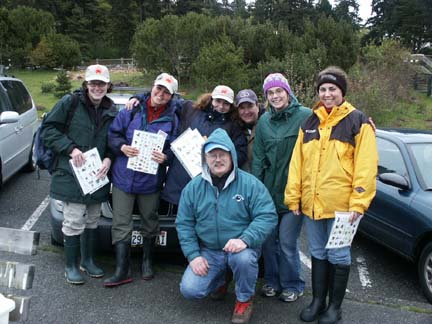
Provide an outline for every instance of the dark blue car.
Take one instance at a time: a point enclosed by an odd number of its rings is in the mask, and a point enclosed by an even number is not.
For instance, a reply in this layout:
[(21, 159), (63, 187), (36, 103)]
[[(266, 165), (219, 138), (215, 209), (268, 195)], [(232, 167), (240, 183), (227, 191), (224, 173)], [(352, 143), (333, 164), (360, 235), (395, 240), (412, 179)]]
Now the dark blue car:
[(432, 132), (403, 129), (376, 130), (377, 143), (379, 154), (379, 160), (377, 184), (377, 193), (369, 209), (360, 223), (360, 231), (378, 242), (417, 264), (419, 280), (423, 291), (427, 299), (432, 303)]

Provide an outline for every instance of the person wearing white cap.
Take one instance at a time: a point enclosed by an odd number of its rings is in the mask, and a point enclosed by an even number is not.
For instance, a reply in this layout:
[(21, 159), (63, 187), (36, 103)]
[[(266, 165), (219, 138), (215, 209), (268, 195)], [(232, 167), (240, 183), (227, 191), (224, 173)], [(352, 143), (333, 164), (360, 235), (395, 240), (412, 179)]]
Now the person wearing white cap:
[(67, 95), (60, 99), (45, 119), (41, 135), (45, 146), (55, 152), (57, 161), (52, 175), (50, 193), (51, 198), (62, 201), (64, 220), (62, 226), (62, 231), (64, 235), (64, 250), (66, 262), (65, 276), (68, 283), (77, 284), (84, 284), (84, 279), (80, 272), (80, 269), (92, 277), (102, 277), (105, 272), (94, 264), (94, 252), (96, 241), (96, 230), (101, 212), (101, 203), (108, 200), (110, 187), (106, 185), (94, 193), (83, 195), (69, 163), (70, 159), (75, 166), (82, 166), (85, 161), (84, 152), (96, 147), (102, 161), (102, 165), (95, 177), (100, 178), (106, 177), (111, 165), (113, 156), (108, 147), (107, 140), (108, 130), (117, 112), (113, 103), (106, 95), (111, 90), (110, 75), (106, 66), (97, 64), (88, 66), (85, 73), (85, 80), (80, 90), (75, 91), (73, 95)]
[[(129, 108), (119, 112), (110, 129), (109, 136), (109, 144), (116, 157), (112, 170), (112, 191), (113, 209), (112, 242), (115, 246), (116, 254), (116, 269), (114, 275), (104, 281), (104, 287), (112, 287), (131, 282), (130, 271), (130, 244), (133, 226), (132, 211), (136, 200), (138, 205), (142, 222), (141, 232), (143, 236), (143, 256), (141, 270), (141, 279), (150, 281), (154, 276), (152, 261), (153, 250), (155, 239), (159, 233), (159, 221), (158, 217), (159, 195), (163, 185), (167, 167), (173, 159), (173, 154), (170, 148), (171, 142), (176, 138), (179, 121), (176, 111), (180, 106), (180, 101), (172, 96), (178, 91), (178, 82), (173, 76), (167, 73), (161, 73), (156, 78), (150, 93), (145, 93), (137, 96), (129, 101)], [(163, 132), (167, 135), (162, 152), (152, 151), (152, 159), (159, 165), (156, 175), (132, 170), (127, 167), (129, 158), (139, 155), (139, 150), (131, 145), (135, 129), (153, 133)]]
[[(179, 134), (189, 128), (198, 130), (202, 136), (208, 137), (215, 130), (219, 128), (226, 130), (229, 136), (234, 143), (237, 152), (238, 164), (241, 165), (245, 163), (247, 159), (247, 143), (246, 138), (241, 128), (236, 122), (233, 116), (234, 108), (234, 91), (229, 87), (225, 85), (218, 85), (213, 89), (212, 93), (206, 93), (200, 96), (194, 104), (190, 101), (185, 101), (182, 106), (182, 110), (180, 116), (181, 123), (180, 124)], [(176, 157), (168, 170), (167, 179), (161, 197), (165, 200), (175, 205), (178, 205), (181, 192), (191, 178), (182, 165)]]

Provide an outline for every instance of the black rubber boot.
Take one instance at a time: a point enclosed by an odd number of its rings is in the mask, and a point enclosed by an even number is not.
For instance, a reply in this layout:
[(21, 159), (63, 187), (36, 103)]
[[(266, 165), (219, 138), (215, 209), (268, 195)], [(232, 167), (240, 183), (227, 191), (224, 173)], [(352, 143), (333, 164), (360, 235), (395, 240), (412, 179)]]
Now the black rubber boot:
[(142, 274), (141, 278), (144, 280), (150, 280), (154, 278), (154, 274), (152, 266), (153, 260), (153, 252), (155, 239), (154, 237), (152, 238), (144, 238), (143, 241), (143, 253), (142, 270)]
[(79, 285), (85, 282), (82, 276), (78, 266), (80, 253), (80, 235), (74, 236), (68, 236), (64, 235), (64, 251), (66, 262), (65, 273), (66, 281), (69, 283)]
[(326, 311), (322, 315), (319, 319), (319, 324), (330, 324), (337, 323), (341, 319), (342, 315), (341, 305), (344, 298), (349, 276), (350, 269), (350, 265), (335, 265), (331, 264), (331, 274), (329, 284), (329, 305)]
[(91, 277), (95, 278), (99, 278), (104, 276), (104, 271), (100, 268), (94, 263), (95, 248), (96, 240), (96, 229), (85, 229), (81, 237), (81, 257), (80, 270), (85, 272)]
[(326, 308), (326, 299), (328, 290), (329, 272), (329, 262), (326, 260), (322, 260), (312, 257), (312, 285), (313, 299), (309, 306), (303, 309), (300, 315), (300, 319), (305, 322), (311, 322), (316, 320), (320, 314), (324, 312)]
[(118, 241), (115, 245), (116, 257), (116, 267), (114, 275), (104, 281), (104, 287), (113, 287), (132, 282), (134, 280), (130, 276), (130, 240)]

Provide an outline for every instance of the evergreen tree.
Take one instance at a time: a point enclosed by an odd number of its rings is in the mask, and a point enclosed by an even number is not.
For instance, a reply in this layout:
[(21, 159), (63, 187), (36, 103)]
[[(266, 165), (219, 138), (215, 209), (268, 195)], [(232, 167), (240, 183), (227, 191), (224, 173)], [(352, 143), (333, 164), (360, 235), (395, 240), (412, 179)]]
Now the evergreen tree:
[(372, 5), (373, 16), (368, 21), (370, 28), (370, 33), (365, 36), (364, 42), (372, 42), (379, 45), (385, 38), (395, 39), (399, 40), (413, 52), (418, 52), (427, 47), (431, 47), (432, 37), (432, 1), (428, 0), (373, 0)]
[(67, 94), (71, 92), (72, 85), (65, 70), (61, 69), (58, 73), (56, 77), (56, 82), (57, 84), (55, 88), (55, 97), (60, 98)]
[(336, 3), (337, 3), (334, 11), (335, 19), (339, 21), (346, 21), (353, 25), (354, 29), (358, 29), (361, 23), (361, 19), (359, 16), (359, 5), (357, 1), (358, 0), (337, 0)]

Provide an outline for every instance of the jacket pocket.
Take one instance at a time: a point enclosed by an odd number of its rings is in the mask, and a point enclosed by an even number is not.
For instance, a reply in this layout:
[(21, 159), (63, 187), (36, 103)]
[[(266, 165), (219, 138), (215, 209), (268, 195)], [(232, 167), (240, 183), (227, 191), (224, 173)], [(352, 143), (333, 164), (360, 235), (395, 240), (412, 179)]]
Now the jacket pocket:
[(354, 158), (354, 148), (350, 143), (346, 142), (335, 141), (335, 147), (338, 157), (340, 164), (343, 169), (349, 176), (353, 176), (354, 162), (353, 164)]

